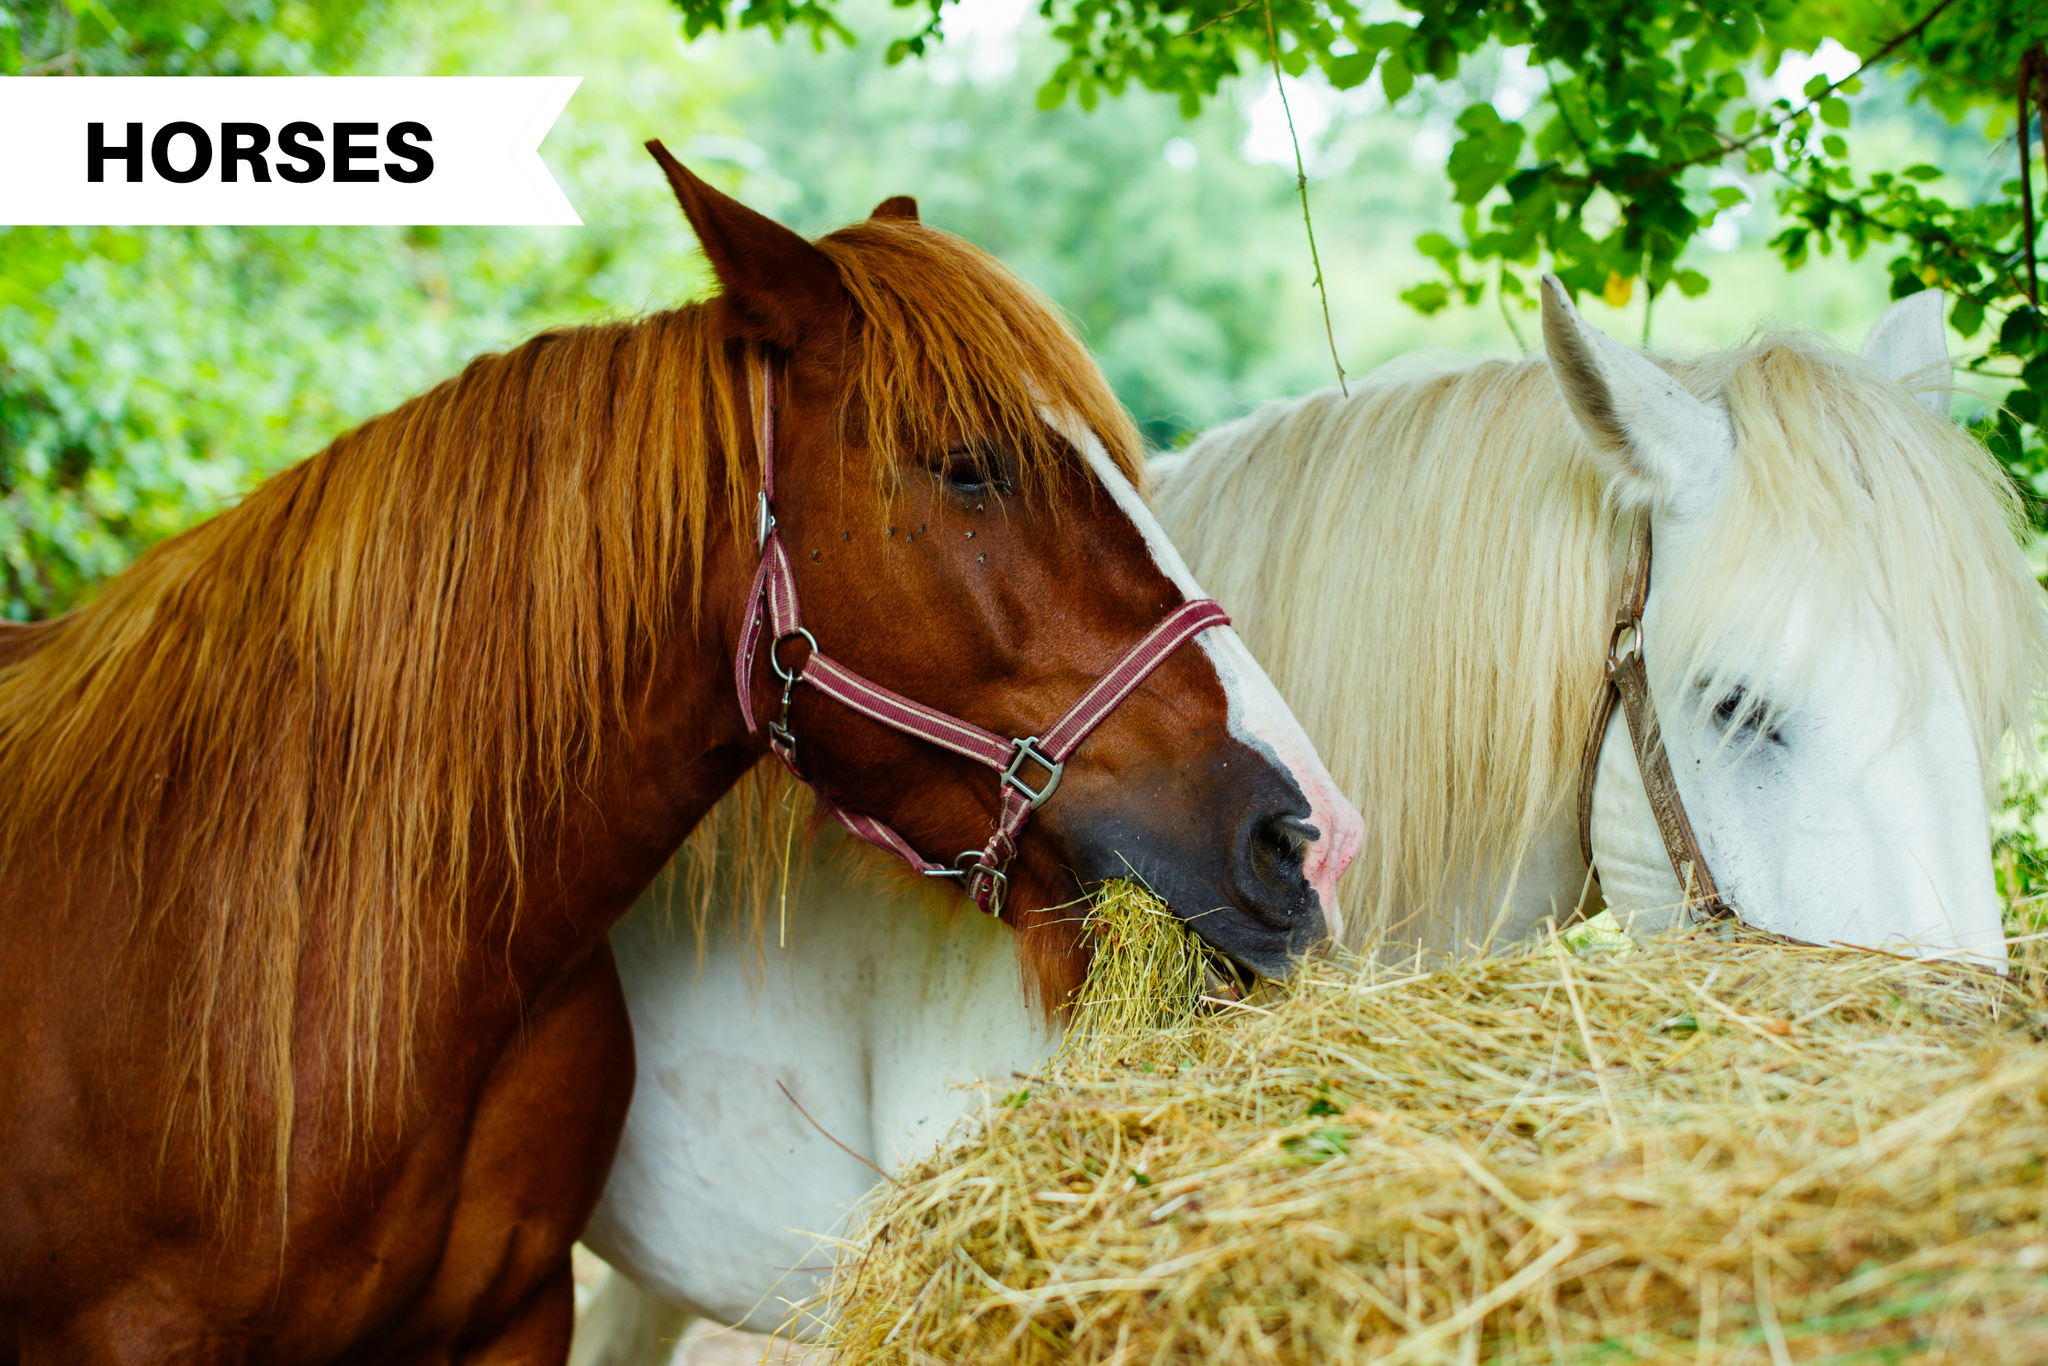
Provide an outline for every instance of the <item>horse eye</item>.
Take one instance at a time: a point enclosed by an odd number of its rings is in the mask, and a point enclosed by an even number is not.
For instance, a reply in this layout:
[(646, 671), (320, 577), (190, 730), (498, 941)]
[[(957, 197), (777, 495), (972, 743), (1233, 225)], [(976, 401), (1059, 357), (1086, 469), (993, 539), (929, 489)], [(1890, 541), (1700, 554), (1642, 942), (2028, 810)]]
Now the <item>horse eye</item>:
[(1746, 700), (1746, 693), (1744, 689), (1736, 687), (1720, 700), (1713, 709), (1712, 715), (1717, 728), (1726, 729), (1732, 724), (1743, 707)]
[(950, 492), (965, 497), (982, 497), (1007, 494), (1010, 490), (1009, 481), (1003, 472), (1001, 458), (989, 452), (956, 447), (931, 464), (932, 473), (943, 481)]
[[(1712, 719), (1718, 729), (1725, 731), (1734, 726), (1742, 734), (1756, 734), (1769, 707), (1761, 700), (1753, 700), (1745, 688), (1736, 685), (1712, 709)], [(1761, 730), (1762, 738), (1779, 745), (1785, 743), (1777, 728)]]

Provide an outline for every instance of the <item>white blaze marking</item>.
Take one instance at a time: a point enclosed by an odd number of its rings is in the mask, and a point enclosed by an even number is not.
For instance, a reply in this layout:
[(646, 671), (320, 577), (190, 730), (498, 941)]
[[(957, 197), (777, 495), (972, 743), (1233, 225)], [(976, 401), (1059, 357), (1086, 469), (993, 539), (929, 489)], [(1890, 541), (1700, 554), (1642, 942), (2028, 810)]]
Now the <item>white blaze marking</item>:
[[(1230, 735), (1291, 774), (1311, 806), (1310, 822), (1321, 834), (1304, 856), (1304, 873), (1319, 895), (1330, 937), (1341, 940), (1343, 925), (1335, 884), (1363, 843), (1363, 820), (1339, 790), (1292, 712), (1236, 632), (1231, 627), (1213, 627), (1195, 638), (1212, 663), (1227, 700)], [(1141, 535), (1159, 568), (1189, 600), (1210, 596), (1202, 590), (1153, 513), (1087, 425), (1047, 413), (1048, 421), (1082, 452), (1102, 484)]]

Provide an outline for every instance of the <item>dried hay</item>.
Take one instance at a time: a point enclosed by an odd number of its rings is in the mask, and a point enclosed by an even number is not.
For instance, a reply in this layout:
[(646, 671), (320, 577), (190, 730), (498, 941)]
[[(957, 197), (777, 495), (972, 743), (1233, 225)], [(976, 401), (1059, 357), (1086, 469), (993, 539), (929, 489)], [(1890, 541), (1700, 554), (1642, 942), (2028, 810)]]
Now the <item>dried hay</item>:
[(1180, 1035), (1195, 1025), (1201, 1013), (1209, 961), (1199, 939), (1160, 900), (1131, 880), (1116, 880), (1107, 884), (1097, 896), (1085, 924), (1094, 952), (1089, 974), (1070, 1012), (1068, 1027), (1054, 1060), (1057, 1067), (1167, 1058), (1178, 1060)]
[[(830, 1332), (844, 1363), (1192, 1363), (1625, 1362), (1746, 1363), (1920, 1361), (2048, 1362), (2048, 1011), (2039, 943), (2013, 981), (1870, 953), (1698, 936), (1631, 951), (1551, 949), (1420, 973), (1354, 963), (1315, 965), (1277, 999), (1200, 1018), (1177, 1012), (1166, 1036), (1141, 1037), (1127, 1014), (989, 1111), (982, 1130), (885, 1189), (865, 1232), (846, 1249), (829, 1297)], [(1110, 1001), (1135, 996), (1128, 966), (1111, 965)]]

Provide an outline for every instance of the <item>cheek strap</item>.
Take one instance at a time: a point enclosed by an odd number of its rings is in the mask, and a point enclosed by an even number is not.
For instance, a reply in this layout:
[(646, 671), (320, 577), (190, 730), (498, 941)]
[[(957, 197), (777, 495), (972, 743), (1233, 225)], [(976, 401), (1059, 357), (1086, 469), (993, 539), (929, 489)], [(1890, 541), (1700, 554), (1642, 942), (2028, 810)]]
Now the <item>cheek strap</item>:
[(1589, 869), (1594, 863), (1591, 834), (1593, 795), (1602, 745), (1617, 700), (1621, 705), (1650, 807), (1694, 923), (1732, 917), (1699, 845), (1673, 775), (1650, 690), (1643, 652), (1642, 617), (1649, 589), (1651, 548), (1650, 517), (1641, 515), (1632, 538), (1623, 591), (1617, 605), (1602, 679), (1596, 691), (1582, 758), (1578, 796), (1580, 848)]

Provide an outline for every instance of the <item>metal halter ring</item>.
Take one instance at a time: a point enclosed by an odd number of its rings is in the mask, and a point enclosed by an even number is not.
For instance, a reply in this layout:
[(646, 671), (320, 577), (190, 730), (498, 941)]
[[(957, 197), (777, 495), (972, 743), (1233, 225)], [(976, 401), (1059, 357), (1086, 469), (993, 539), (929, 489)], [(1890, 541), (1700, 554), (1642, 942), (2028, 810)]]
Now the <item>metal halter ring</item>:
[(985, 872), (996, 881), (999, 903), (1002, 890), (1006, 888), (1007, 876), (1000, 868), (991, 867), (981, 861), (988, 852), (984, 849), (968, 849), (957, 855), (953, 867), (924, 869), (926, 877), (968, 879), (978, 872)]
[(800, 636), (808, 643), (814, 653), (819, 649), (815, 639), (808, 630), (799, 626), (792, 631), (776, 638), (772, 644), (768, 653), (770, 664), (777, 677), (786, 685), (791, 685), (799, 678), (795, 672), (785, 669), (780, 663), (778, 655), (780, 646), (789, 640)]
[[(1063, 773), (1063, 762), (1056, 762), (1037, 747), (1039, 737), (1031, 736), (1013, 740), (1014, 752), (1002, 776), (1003, 786), (1013, 789), (1027, 800), (1034, 811), (1053, 795), (1060, 783)], [(1042, 786), (1034, 790), (1024, 778), (1019, 776), (1021, 766), (1028, 761), (1037, 765), (1048, 774)]]
[[(1627, 623), (1616, 625), (1611, 632), (1606, 659), (1606, 670), (1611, 675), (1627, 655), (1641, 653), (1643, 632), (1641, 616), (1637, 615)], [(1626, 638), (1627, 647), (1622, 646)]]

